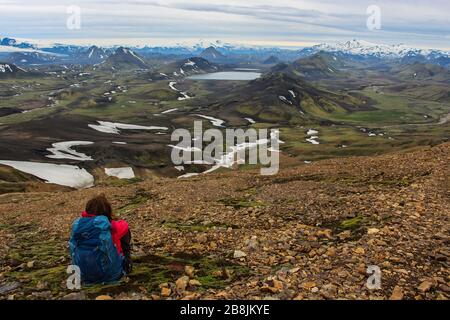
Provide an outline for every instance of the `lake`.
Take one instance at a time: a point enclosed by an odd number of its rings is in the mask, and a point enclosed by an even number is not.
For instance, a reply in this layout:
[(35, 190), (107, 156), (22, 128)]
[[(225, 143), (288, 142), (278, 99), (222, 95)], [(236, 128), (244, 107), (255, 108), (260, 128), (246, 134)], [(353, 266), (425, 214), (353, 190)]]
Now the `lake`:
[(225, 72), (220, 72), (208, 73), (199, 75), (195, 75), (188, 77), (188, 79), (195, 80), (222, 80), (243, 81), (247, 81), (256, 79), (260, 77), (261, 73), (257, 72), (253, 72), (231, 71), (227, 71)]

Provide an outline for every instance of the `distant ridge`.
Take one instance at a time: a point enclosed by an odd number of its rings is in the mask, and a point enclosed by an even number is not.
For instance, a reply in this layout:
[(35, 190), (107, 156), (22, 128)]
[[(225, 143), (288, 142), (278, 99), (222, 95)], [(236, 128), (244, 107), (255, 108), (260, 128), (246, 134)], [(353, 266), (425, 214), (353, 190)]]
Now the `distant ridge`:
[(217, 60), (224, 59), (225, 57), (222, 53), (218, 51), (215, 47), (211, 46), (207, 48), (200, 54), (200, 57), (209, 60)]
[(26, 73), (27, 72), (23, 69), (11, 63), (8, 63), (0, 62), (0, 77), (6, 77), (11, 76), (22, 73)]
[(330, 52), (364, 58), (391, 59), (403, 59), (403, 62), (407, 62), (411, 59), (415, 61), (418, 61), (437, 64), (444, 66), (450, 66), (450, 52), (433, 49), (419, 49), (400, 44), (393, 45), (377, 44), (361, 40), (354, 39), (346, 42), (340, 42), (333, 44), (324, 43), (303, 49), (298, 52), (300, 57), (312, 55), (322, 51), (326, 52)]
[(273, 55), (271, 56), (265, 60), (264, 59), (263, 64), (276, 64), (280, 62), (280, 59), (277, 57)]
[(133, 68), (146, 69), (149, 67), (147, 63), (144, 58), (137, 54), (132, 50), (128, 48), (123, 47), (119, 47), (114, 53), (107, 58), (102, 66), (106, 67), (121, 68), (127, 68), (131, 69)]
[(79, 56), (81, 60), (92, 64), (99, 63), (107, 59), (108, 57), (108, 53), (103, 49), (99, 47), (95, 46), (91, 46), (90, 48), (80, 54)]
[[(298, 58), (313, 55), (322, 51), (353, 57), (357, 59), (396, 59), (403, 63), (412, 63), (419, 62), (439, 65), (445, 67), (450, 67), (450, 52), (436, 49), (422, 49), (402, 44), (377, 44), (363, 40), (353, 39), (345, 42), (329, 43), (323, 43), (298, 50), (292, 50), (274, 47), (262, 47), (247, 45), (230, 44), (219, 41), (209, 42), (200, 42), (194, 45), (182, 44), (177, 44), (166, 46), (156, 46), (130, 47), (129, 50), (144, 57), (155, 55), (170, 55), (187, 57), (192, 56), (198, 56), (213, 62), (229, 61), (236, 57), (249, 57), (270, 64), (277, 58), (284, 61), (293, 61)], [(80, 63), (79, 59), (92, 48), (111, 52), (118, 47), (112, 45), (105, 49), (100, 49), (94, 44), (90, 46), (63, 44), (54, 43), (44, 45), (32, 40), (19, 40), (8, 37), (0, 38), (0, 56), (19, 52), (24, 53), (35, 53), (54, 55), (56, 60), (63, 60), (67, 63)], [(96, 63), (101, 62), (101, 52), (96, 59)]]

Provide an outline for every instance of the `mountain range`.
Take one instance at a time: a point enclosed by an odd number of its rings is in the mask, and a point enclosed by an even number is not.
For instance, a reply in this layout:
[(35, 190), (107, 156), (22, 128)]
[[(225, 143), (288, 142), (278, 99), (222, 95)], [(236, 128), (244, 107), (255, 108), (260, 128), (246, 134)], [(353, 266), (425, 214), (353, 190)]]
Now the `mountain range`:
[[(186, 46), (180, 45), (164, 47), (159, 46), (131, 47), (132, 51), (142, 57), (157, 55), (170, 55), (186, 57), (198, 56), (211, 61), (222, 61), (231, 60), (235, 57), (248, 57), (253, 60), (257, 60), (267, 64), (278, 62), (277, 60), (288, 61), (293, 61), (303, 57), (311, 56), (322, 51), (352, 58), (356, 60), (366, 59), (383, 60), (399, 60), (404, 63), (425, 62), (431, 64), (435, 64), (445, 67), (450, 67), (450, 52), (433, 49), (421, 49), (399, 44), (392, 45), (371, 43), (366, 41), (354, 39), (346, 42), (328, 43), (320, 44), (298, 50), (292, 50), (276, 48), (266, 48), (226, 44), (218, 41), (213, 43), (202, 43), (192, 46)], [(121, 47), (101, 48), (97, 46), (84, 46), (57, 44), (44, 46), (25, 41), (20, 41), (6, 37), (0, 40), (0, 58), (6, 55), (19, 52), (25, 56), (37, 53), (44, 55), (49, 55), (53, 58), (44, 57), (43, 61), (28, 62), (29, 64), (38, 63), (51, 63), (55, 60), (64, 60), (76, 63), (90, 63), (94, 64), (103, 61)], [(12, 63), (21, 63), (15, 58)], [(30, 60), (20, 57), (25, 60)]]
[(386, 59), (399, 59), (403, 62), (426, 62), (440, 65), (448, 67), (450, 64), (450, 52), (432, 49), (422, 49), (410, 47), (403, 45), (395, 45), (377, 44), (361, 40), (354, 39), (346, 42), (339, 42), (335, 44), (322, 43), (311, 47), (305, 48), (299, 51), (299, 56), (302, 57), (309, 56), (319, 52), (324, 52), (335, 53), (341, 55), (353, 57), (359, 59), (363, 58)]

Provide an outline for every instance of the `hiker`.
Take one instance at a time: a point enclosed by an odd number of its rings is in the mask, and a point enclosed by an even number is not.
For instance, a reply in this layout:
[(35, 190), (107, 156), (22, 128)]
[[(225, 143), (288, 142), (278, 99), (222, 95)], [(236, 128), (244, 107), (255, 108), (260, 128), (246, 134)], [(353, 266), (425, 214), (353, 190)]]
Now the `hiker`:
[(110, 283), (119, 280), (123, 275), (128, 274), (132, 271), (131, 252), (131, 234), (128, 224), (125, 220), (116, 220), (112, 212), (112, 208), (105, 195), (102, 194), (93, 198), (87, 202), (85, 210), (80, 217), (73, 223), (70, 241), (70, 248), (72, 263), (80, 268), (82, 281), (86, 284), (103, 283)]

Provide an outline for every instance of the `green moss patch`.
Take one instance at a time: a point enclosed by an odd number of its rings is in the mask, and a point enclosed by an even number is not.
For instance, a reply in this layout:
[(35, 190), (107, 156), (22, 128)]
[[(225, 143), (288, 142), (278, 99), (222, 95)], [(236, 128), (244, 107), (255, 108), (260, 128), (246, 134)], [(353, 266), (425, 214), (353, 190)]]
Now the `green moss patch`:
[[(146, 255), (133, 258), (133, 272), (116, 283), (110, 284), (102, 284), (83, 286), (82, 290), (86, 293), (88, 298), (94, 298), (99, 295), (106, 294), (114, 296), (121, 293), (130, 294), (137, 292), (142, 292), (146, 294), (159, 293), (159, 285), (163, 283), (174, 283), (177, 279), (185, 274), (185, 266), (189, 265), (195, 268), (195, 279), (199, 280), (202, 285), (197, 288), (187, 288), (192, 290), (220, 289), (235, 281), (250, 275), (250, 271), (247, 267), (236, 264), (229, 260), (217, 257), (196, 255), (185, 253), (179, 253), (174, 255)], [(18, 234), (18, 238), (11, 244), (11, 248), (3, 261), (13, 269), (5, 273), (5, 282), (20, 283), (20, 287), (17, 298), (33, 299), (40, 297), (35, 293), (44, 292), (50, 292), (52, 297), (61, 298), (71, 292), (66, 288), (67, 275), (66, 271), (70, 261), (66, 240), (53, 238), (39, 231), (33, 224), (19, 224), (17, 225), (1, 225), (2, 229)]]
[(343, 220), (339, 223), (338, 227), (339, 229), (344, 231), (347, 230), (356, 230), (360, 228), (366, 224), (367, 223), (367, 219), (364, 217), (360, 216), (356, 216), (356, 217), (348, 219)]
[(131, 213), (139, 207), (143, 205), (149, 200), (154, 198), (154, 196), (146, 192), (145, 190), (139, 189), (132, 197), (128, 198), (128, 203), (125, 205), (119, 208), (115, 213), (120, 216), (120, 215), (127, 214)]
[(127, 186), (130, 185), (138, 183), (143, 181), (143, 180), (139, 178), (125, 179), (121, 179), (113, 177), (109, 177), (109, 178), (105, 180), (104, 184), (108, 186), (117, 187)]
[(13, 282), (19, 282), (21, 285), (20, 293), (26, 295), (40, 291), (50, 291), (55, 295), (65, 290), (65, 281), (67, 277), (66, 270), (70, 260), (68, 256), (67, 241), (49, 236), (41, 231), (34, 224), (21, 224), (2, 226), (2, 229), (5, 229), (16, 236), (15, 241), (10, 244), (10, 249), (4, 258), (6, 264), (12, 268), (10, 271), (5, 273), (6, 280)]
[(263, 202), (258, 200), (254, 200), (250, 198), (224, 198), (219, 200), (220, 203), (226, 206), (230, 206), (237, 210), (237, 209), (246, 208), (254, 208), (263, 207), (264, 203)]
[(184, 275), (184, 269), (187, 265), (195, 267), (196, 273), (195, 277), (202, 285), (196, 290), (203, 290), (212, 288), (217, 289), (223, 288), (228, 284), (239, 279), (250, 275), (250, 270), (246, 267), (234, 264), (227, 260), (205, 257), (183, 253), (179, 253), (172, 256), (154, 255), (147, 255), (133, 258), (133, 272), (129, 275), (128, 279), (124, 279), (116, 284), (106, 285), (97, 285), (86, 287), (85, 290), (89, 297), (93, 297), (103, 294), (107, 294), (112, 295), (124, 292), (131, 292), (144, 291), (147, 293), (159, 293), (159, 285), (163, 283), (173, 283), (179, 278)]

